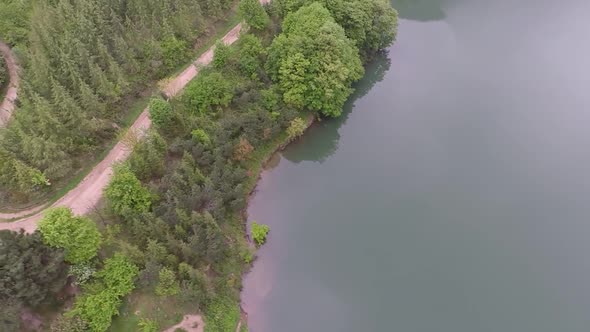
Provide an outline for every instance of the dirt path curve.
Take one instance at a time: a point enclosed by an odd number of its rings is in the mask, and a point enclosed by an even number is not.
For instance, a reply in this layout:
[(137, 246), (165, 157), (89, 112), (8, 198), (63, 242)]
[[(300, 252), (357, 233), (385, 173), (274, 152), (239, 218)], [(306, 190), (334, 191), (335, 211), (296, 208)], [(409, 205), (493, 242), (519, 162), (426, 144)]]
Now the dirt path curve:
[(0, 105), (0, 127), (6, 126), (15, 108), (15, 102), (17, 98), (17, 93), (19, 85), (19, 79), (18, 72), (19, 68), (15, 58), (9, 46), (0, 40), (0, 52), (7, 66), (9, 78), (8, 88), (5, 96)]
[(181, 328), (188, 332), (204, 332), (205, 323), (200, 315), (185, 315), (181, 322), (169, 328), (162, 331), (163, 332), (174, 332), (176, 328)]
[[(73, 189), (57, 201), (50, 207), (64, 206), (68, 207), (77, 215), (85, 214), (91, 211), (102, 197), (103, 191), (110, 180), (112, 175), (112, 166), (116, 163), (124, 160), (130, 155), (131, 150), (123, 141), (119, 141), (102, 161)], [(176, 96), (198, 73), (200, 68), (209, 64), (213, 58), (213, 46), (175, 78), (169, 81), (163, 91), (170, 97)], [(0, 230), (11, 230), (16, 231), (22, 229), (29, 233), (35, 230), (38, 222), (42, 217), (43, 211), (35, 213), (41, 207), (36, 207), (17, 213), (0, 213), (0, 219), (14, 219), (34, 213), (36, 214), (26, 217), (17, 221), (7, 222), (0, 222)], [(151, 125), (147, 107), (131, 126), (129, 130), (140, 137), (144, 135)], [(238, 24), (222, 38), (223, 42), (229, 46), (237, 40), (242, 29), (242, 24)]]

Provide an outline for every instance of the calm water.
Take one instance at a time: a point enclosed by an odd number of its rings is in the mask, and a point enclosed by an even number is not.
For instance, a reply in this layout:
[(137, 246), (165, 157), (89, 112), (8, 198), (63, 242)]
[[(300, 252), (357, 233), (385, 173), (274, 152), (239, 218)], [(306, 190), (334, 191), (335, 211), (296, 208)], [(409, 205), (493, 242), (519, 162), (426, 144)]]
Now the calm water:
[(243, 298), (251, 332), (590, 332), (590, 0), (400, 0), (395, 3), (402, 15), (397, 44), (369, 67), (342, 119), (322, 122), (275, 160), (274, 167), (265, 172), (249, 210), (250, 219), (271, 225), (270, 242), (261, 249), (253, 270), (245, 279)]

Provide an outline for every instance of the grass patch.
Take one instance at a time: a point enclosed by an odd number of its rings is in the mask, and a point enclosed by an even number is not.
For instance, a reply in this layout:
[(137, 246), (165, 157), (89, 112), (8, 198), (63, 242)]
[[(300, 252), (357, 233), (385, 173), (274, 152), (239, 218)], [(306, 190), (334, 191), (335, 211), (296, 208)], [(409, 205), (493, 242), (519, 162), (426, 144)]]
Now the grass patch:
[(155, 321), (161, 330), (179, 323), (182, 319), (185, 313), (195, 309), (181, 303), (176, 297), (160, 297), (151, 292), (139, 290), (137, 290), (125, 298), (124, 302), (119, 311), (119, 315), (114, 317), (111, 325), (108, 331), (112, 332), (127, 331), (139, 331), (138, 325), (141, 319), (149, 319)]
[(205, 323), (205, 332), (226, 332), (235, 331), (240, 319), (240, 311), (238, 303), (227, 298), (221, 298), (210, 304), (204, 317)]

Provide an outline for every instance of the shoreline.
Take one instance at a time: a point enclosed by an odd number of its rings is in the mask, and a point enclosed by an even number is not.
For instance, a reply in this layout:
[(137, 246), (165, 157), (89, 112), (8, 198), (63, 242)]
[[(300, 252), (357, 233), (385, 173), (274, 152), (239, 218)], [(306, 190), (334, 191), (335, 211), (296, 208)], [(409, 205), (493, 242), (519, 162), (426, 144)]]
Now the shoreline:
[[(243, 225), (244, 237), (248, 244), (254, 248), (256, 248), (248, 232), (248, 210), (250, 206), (250, 202), (255, 193), (263, 173), (266, 169), (266, 167), (276, 154), (286, 149), (291, 144), (295, 142), (302, 136), (306, 134), (313, 124), (319, 121), (314, 114), (307, 114), (306, 122), (306, 126), (302, 135), (292, 140), (283, 139), (277, 143), (271, 151), (260, 160), (257, 173), (255, 176), (255, 180), (251, 188), (248, 188), (246, 195), (246, 206), (240, 213), (240, 217), (243, 221)], [(248, 317), (248, 313), (244, 308), (241, 294), (243, 290), (240, 290), (240, 299), (238, 304), (240, 311), (240, 319), (237, 323), (236, 328), (236, 332), (238, 332), (242, 325), (248, 326), (247, 321)], [(256, 261), (256, 252), (254, 252), (254, 258), (250, 264), (246, 265), (246, 268), (242, 271), (241, 280), (243, 281), (247, 273), (249, 273)]]

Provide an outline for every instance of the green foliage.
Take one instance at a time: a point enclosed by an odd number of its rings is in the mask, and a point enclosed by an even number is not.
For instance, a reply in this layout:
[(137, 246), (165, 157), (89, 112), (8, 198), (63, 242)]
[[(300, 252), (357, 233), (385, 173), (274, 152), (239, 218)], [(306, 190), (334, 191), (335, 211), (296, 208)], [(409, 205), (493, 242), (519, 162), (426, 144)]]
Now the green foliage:
[(284, 101), (289, 104), (300, 109), (305, 108), (317, 111), (326, 116), (338, 116), (341, 112), (342, 107), (352, 91), (350, 85), (361, 77), (364, 72), (358, 51), (353, 42), (347, 38), (342, 27), (335, 23), (329, 11), (317, 2), (300, 8), (286, 17), (283, 23), (283, 33), (274, 40), (269, 50), (267, 67), (272, 78), (278, 82), (283, 94)]
[(206, 146), (210, 145), (211, 144), (211, 140), (208, 134), (202, 129), (195, 129), (191, 131), (191, 135), (194, 140)]
[(355, 42), (357, 47), (363, 52), (372, 53), (390, 46), (396, 38), (398, 22), (398, 14), (391, 6), (390, 2), (386, 0), (281, 0), (286, 13), (296, 11), (301, 7), (310, 5), (315, 2), (322, 4), (330, 12), (336, 23), (342, 26), (346, 32), (346, 35)]
[(96, 225), (91, 219), (81, 216), (74, 216), (69, 208), (62, 207), (48, 209), (39, 224), (38, 230), (42, 234), (43, 240), (46, 244), (53, 247), (62, 248), (65, 250), (65, 260), (73, 264), (77, 264), (86, 262), (96, 256), (101, 243), (101, 235)]
[(88, 331), (88, 324), (79, 317), (70, 317), (61, 315), (63, 316), (60, 316), (52, 322), (50, 329), (51, 332), (84, 332)]
[(267, 14), (259, 0), (241, 0), (239, 6), (239, 12), (246, 22), (249, 25), (255, 29), (259, 30), (263, 29), (269, 24), (270, 20)]
[(268, 234), (270, 230), (270, 226), (263, 224), (259, 224), (255, 221), (253, 221), (251, 227), (251, 231), (252, 237), (257, 246), (260, 246), (266, 242), (266, 239)]
[(175, 275), (173, 271), (167, 268), (162, 268), (159, 272), (159, 279), (158, 284), (155, 291), (158, 296), (171, 296), (176, 295), (180, 292), (180, 288), (177, 280)]
[(165, 129), (170, 123), (172, 116), (172, 106), (168, 102), (161, 98), (152, 98), (149, 103), (148, 110), (149, 108), (150, 118), (155, 125)]
[[(88, 157), (104, 147), (106, 141), (114, 138), (116, 131), (112, 124), (124, 117), (128, 104), (154, 80), (160, 78), (184, 61), (190, 53), (190, 44), (207, 35), (206, 28), (231, 6), (232, 1), (226, 0), (195, 1), (191, 0), (128, 0), (123, 3), (118, 0), (57, 0), (45, 1), (23, 0), (2, 0), (0, 4), (0, 38), (12, 44), (17, 44), (18, 55), (22, 65), (22, 81), (18, 108), (0, 139), (0, 149), (9, 154), (9, 158), (0, 154), (0, 196), (3, 201), (24, 201), (47, 194), (48, 190), (41, 190), (51, 182), (56, 183), (77, 173)], [(5, 174), (19, 176), (6, 179)]]
[(214, 72), (212, 73), (202, 73), (186, 87), (183, 97), (186, 104), (191, 112), (203, 114), (209, 111), (213, 106), (228, 106), (233, 96), (233, 90), (231, 85), (219, 72)]
[(213, 62), (213, 66), (216, 68), (223, 68), (223, 67), (226, 63), (231, 55), (231, 48), (222, 41), (218, 41), (215, 45), (214, 55)]
[(87, 263), (83, 263), (79, 264), (70, 266), (69, 274), (75, 277), (75, 284), (80, 285), (84, 285), (93, 277), (96, 272), (96, 268), (91, 265)]
[(288, 126), (287, 130), (287, 134), (290, 141), (302, 135), (307, 127), (306, 121), (299, 117), (294, 119), (290, 122), (289, 128)]
[(140, 319), (139, 324), (140, 332), (156, 332), (159, 330), (159, 326), (157, 322), (153, 320), (144, 318)]
[(208, 306), (205, 317), (205, 332), (222, 332), (235, 331), (240, 317), (240, 311), (238, 305), (229, 299), (225, 298), (219, 298), (210, 305)]
[(148, 135), (141, 141), (135, 145), (132, 153), (128, 161), (129, 169), (141, 180), (147, 180), (151, 178), (160, 176), (164, 173), (165, 163), (165, 157), (167, 150), (167, 144), (163, 137), (156, 131), (150, 131)]
[(11, 44), (20, 44), (26, 39), (28, 32), (28, 26), (31, 9), (32, 1), (8, 0), (3, 0), (0, 4), (0, 39), (1, 39)]
[(47, 187), (50, 186), (50, 182), (42, 172), (29, 166), (25, 163), (15, 158), (14, 155), (0, 148), (0, 186), (7, 188), (11, 188), (11, 194), (14, 196), (26, 197), (34, 192)]
[(21, 331), (21, 320), (20, 318), (21, 304), (14, 300), (8, 300), (0, 303), (0, 331)]
[(99, 280), (97, 283), (88, 287), (89, 293), (77, 298), (74, 307), (68, 314), (69, 317), (73, 317), (78, 316), (87, 323), (90, 330), (94, 332), (102, 332), (107, 330), (111, 323), (112, 316), (117, 315), (122, 297), (130, 292), (134, 287), (134, 280), (138, 273), (138, 268), (128, 260), (128, 258), (120, 254), (116, 254), (111, 258), (106, 260), (103, 269), (99, 271), (96, 275)]
[(265, 51), (261, 41), (259, 38), (251, 34), (247, 34), (242, 37), (238, 43), (239, 57), (238, 63), (241, 71), (245, 74), (250, 77), (258, 72), (262, 67), (262, 57)]
[(36, 306), (63, 287), (66, 281), (66, 273), (67, 269), (64, 263), (64, 255), (62, 250), (48, 247), (43, 243), (39, 233), (27, 234), (22, 232), (0, 231), (0, 278), (0, 303), (14, 301), (13, 305), (18, 307), (22, 304), (30, 306)]
[(180, 40), (174, 37), (171, 37), (164, 40), (161, 44), (162, 54), (163, 52), (164, 64), (167, 69), (173, 69), (184, 61), (189, 57), (190, 53), (188, 43), (184, 40)]
[(106, 260), (103, 269), (96, 273), (97, 278), (101, 278), (103, 283), (108, 290), (115, 295), (120, 297), (129, 293), (134, 287), (134, 280), (138, 273), (138, 268), (125, 256), (117, 252), (113, 257)]
[(151, 194), (141, 183), (137, 177), (133, 173), (127, 165), (119, 165), (114, 168), (114, 174), (112, 179), (105, 191), (106, 195), (113, 210), (116, 214), (121, 215), (129, 213), (139, 213), (148, 211), (151, 205)]
[(95, 294), (87, 294), (80, 297), (77, 300), (74, 307), (70, 313), (72, 315), (76, 315), (88, 323), (89, 329), (94, 332), (102, 332), (107, 330), (111, 323), (112, 317), (118, 313), (118, 309), (121, 303), (121, 299), (107, 290), (103, 290)]

